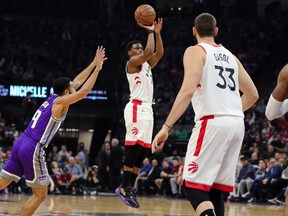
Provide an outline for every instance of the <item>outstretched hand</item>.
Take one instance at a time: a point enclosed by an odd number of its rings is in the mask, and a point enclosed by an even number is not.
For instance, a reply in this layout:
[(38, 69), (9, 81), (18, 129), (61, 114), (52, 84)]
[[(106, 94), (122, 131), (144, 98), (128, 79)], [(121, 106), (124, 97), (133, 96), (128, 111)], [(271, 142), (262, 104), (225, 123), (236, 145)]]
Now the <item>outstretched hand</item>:
[(105, 57), (105, 48), (102, 46), (99, 47), (98, 45), (96, 52), (95, 59), (94, 57), (93, 64), (94, 62), (96, 66), (96, 70), (100, 71), (102, 69), (103, 63), (103, 62), (107, 60), (107, 57)]
[(156, 149), (160, 148), (161, 149), (162, 149), (164, 145), (166, 140), (168, 139), (169, 131), (170, 130), (166, 130), (168, 129), (162, 127), (162, 128), (157, 134), (154, 138), (152, 143), (151, 148), (152, 153), (155, 153)]

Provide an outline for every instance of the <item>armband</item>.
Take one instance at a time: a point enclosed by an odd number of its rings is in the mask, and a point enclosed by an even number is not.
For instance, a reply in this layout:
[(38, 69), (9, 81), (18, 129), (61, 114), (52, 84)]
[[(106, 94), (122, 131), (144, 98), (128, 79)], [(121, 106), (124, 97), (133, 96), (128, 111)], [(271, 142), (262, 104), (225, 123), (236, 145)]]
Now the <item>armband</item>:
[(271, 121), (284, 115), (288, 110), (288, 101), (287, 99), (283, 101), (278, 101), (271, 95), (267, 104), (265, 114), (268, 120)]

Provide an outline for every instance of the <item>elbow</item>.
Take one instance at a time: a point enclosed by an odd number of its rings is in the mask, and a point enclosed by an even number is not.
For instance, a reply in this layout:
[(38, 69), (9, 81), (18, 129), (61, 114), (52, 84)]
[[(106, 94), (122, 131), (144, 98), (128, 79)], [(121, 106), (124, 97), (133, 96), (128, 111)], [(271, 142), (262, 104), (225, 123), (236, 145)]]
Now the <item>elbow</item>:
[(192, 99), (194, 92), (194, 90), (188, 89), (187, 90), (183, 90), (182, 94), (185, 99), (190, 100)]
[(152, 56), (154, 52), (154, 50), (149, 48), (146, 48), (144, 52), (144, 54), (148, 56)]
[(256, 91), (252, 96), (254, 103), (256, 103), (258, 101), (259, 97), (258, 91)]
[(81, 98), (82, 99), (86, 97), (89, 93), (91, 91), (84, 89), (82, 89), (78, 91), (80, 99)]

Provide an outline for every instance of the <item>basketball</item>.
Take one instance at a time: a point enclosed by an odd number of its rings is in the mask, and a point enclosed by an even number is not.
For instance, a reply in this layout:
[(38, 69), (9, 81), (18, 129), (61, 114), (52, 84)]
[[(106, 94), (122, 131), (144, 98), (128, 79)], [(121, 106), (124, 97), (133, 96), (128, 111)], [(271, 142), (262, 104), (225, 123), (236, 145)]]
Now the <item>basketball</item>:
[(151, 25), (155, 19), (156, 17), (156, 13), (153, 7), (147, 4), (143, 4), (143, 5), (138, 6), (136, 10), (135, 11), (134, 16), (137, 23), (142, 23), (144, 25)]

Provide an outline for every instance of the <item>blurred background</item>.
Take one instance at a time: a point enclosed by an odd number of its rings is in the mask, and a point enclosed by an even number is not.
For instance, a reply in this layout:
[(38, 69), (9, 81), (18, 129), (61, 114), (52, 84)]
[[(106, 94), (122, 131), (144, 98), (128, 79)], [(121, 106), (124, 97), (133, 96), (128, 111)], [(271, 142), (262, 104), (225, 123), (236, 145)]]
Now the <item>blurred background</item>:
[[(164, 19), (162, 34), (166, 54), (153, 71), (155, 98), (155, 133), (159, 129), (170, 110), (182, 81), (183, 73), (182, 56), (187, 47), (196, 43), (191, 31), (196, 16), (203, 12), (210, 12), (218, 19), (219, 35), (216, 39), (216, 43), (221, 43), (239, 58), (257, 86), (261, 97), (256, 105), (245, 113), (246, 134), (241, 153), (251, 156), (254, 147), (260, 147), (262, 153), (266, 154), (271, 137), (279, 135), (281, 151), (286, 145), (288, 124), (285, 118), (271, 123), (263, 116), (268, 97), (274, 87), (279, 70), (287, 63), (288, 36), (288, 0), (194, 0), (81, 0), (0, 0), (0, 144), (2, 152), (9, 151), (15, 139), (19, 136), (38, 107), (50, 93), (52, 81), (57, 77), (66, 76), (73, 78), (91, 62), (98, 44), (106, 47), (108, 59), (105, 63), (95, 86), (86, 99), (72, 106), (64, 124), (48, 150), (52, 152), (52, 145), (57, 146), (59, 151), (61, 145), (65, 143), (71, 155), (77, 155), (77, 145), (84, 142), (84, 148), (88, 151), (90, 165), (97, 163), (97, 158), (103, 149), (103, 143), (115, 137), (120, 141), (120, 147), (124, 144), (125, 132), (123, 110), (129, 98), (128, 84), (125, 73), (125, 44), (132, 40), (140, 40), (145, 46), (147, 33), (137, 25), (134, 19), (134, 10), (142, 3), (153, 5), (159, 17)], [(164, 150), (167, 155), (177, 154), (184, 155), (188, 138), (192, 131), (194, 114), (191, 106), (177, 123)], [(264, 134), (263, 130), (268, 123), (269, 128)], [(259, 135), (261, 143), (256, 139)]]

